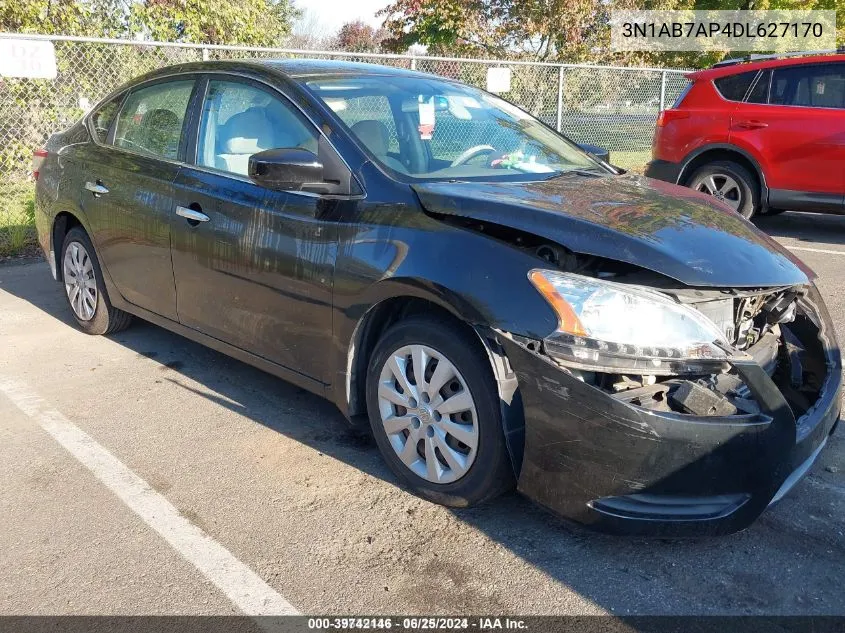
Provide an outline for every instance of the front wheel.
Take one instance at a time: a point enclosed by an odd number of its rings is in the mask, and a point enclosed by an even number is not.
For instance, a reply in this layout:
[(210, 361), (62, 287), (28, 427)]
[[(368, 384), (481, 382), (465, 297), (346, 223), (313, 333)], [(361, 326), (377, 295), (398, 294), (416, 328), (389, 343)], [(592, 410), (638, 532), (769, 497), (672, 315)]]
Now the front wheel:
[(703, 193), (707, 193), (728, 206), (746, 219), (751, 218), (759, 208), (759, 188), (753, 176), (743, 166), (731, 161), (714, 161), (698, 169), (693, 173), (688, 182), (689, 187)]
[(395, 324), (382, 337), (372, 355), (367, 376), (367, 402), (370, 422), (378, 447), (391, 470), (417, 494), (431, 501), (452, 507), (464, 507), (490, 499), (513, 485), (513, 477), (502, 428), (499, 398), (488, 359), (483, 351), (462, 328), (447, 320), (414, 317)]
[(62, 275), (67, 301), (80, 328), (87, 333), (95, 335), (112, 333), (126, 328), (131, 321), (131, 315), (112, 306), (104, 283), (101, 269), (92, 244), (86, 232), (81, 227), (73, 227), (65, 237), (62, 248)]

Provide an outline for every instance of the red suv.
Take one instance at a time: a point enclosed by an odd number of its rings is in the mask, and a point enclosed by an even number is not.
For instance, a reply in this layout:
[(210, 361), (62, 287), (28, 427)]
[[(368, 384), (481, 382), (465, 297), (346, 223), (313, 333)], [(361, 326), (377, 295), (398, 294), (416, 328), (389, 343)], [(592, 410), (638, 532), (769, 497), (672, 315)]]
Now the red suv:
[(673, 106), (659, 114), (653, 144), (653, 159), (646, 168), (646, 175), (690, 187), (717, 197), (747, 218), (757, 213), (772, 214), (787, 210), (845, 213), (845, 54), (836, 54), (743, 61), (731, 60), (689, 75), (690, 84)]

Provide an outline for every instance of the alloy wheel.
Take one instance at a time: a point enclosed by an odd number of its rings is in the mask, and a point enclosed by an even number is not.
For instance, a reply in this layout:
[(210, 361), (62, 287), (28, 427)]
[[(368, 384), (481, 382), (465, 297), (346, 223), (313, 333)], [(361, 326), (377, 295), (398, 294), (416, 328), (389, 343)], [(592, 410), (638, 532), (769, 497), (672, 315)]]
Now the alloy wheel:
[(402, 347), (391, 354), (385, 363), (380, 374), (378, 390), (378, 406), (384, 430), (392, 447), (404, 465), (415, 474), (431, 483), (444, 484), (455, 482), (467, 473), (475, 460), (479, 439), (479, 430), (475, 402), (465, 380), (453, 363), (439, 352), (425, 345), (413, 344)]
[(68, 245), (63, 261), (63, 275), (66, 292), (71, 307), (75, 314), (80, 320), (88, 321), (93, 318), (97, 307), (98, 293), (95, 275), (92, 260), (85, 247), (80, 242), (73, 242)]
[(698, 182), (694, 183), (693, 188), (700, 192), (707, 193), (730, 207), (736, 211), (739, 209), (742, 199), (742, 191), (738, 182), (731, 176), (721, 173), (717, 173), (703, 176)]

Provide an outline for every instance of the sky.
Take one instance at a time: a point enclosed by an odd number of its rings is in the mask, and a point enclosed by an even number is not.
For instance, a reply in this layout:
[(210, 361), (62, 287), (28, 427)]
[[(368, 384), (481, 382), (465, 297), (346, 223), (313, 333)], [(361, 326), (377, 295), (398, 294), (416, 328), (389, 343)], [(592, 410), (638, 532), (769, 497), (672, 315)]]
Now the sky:
[(391, 0), (294, 0), (294, 5), (305, 13), (304, 20), (314, 19), (329, 32), (335, 31), (345, 23), (359, 19), (375, 27), (380, 26), (382, 18), (375, 18), (374, 14), (389, 4)]

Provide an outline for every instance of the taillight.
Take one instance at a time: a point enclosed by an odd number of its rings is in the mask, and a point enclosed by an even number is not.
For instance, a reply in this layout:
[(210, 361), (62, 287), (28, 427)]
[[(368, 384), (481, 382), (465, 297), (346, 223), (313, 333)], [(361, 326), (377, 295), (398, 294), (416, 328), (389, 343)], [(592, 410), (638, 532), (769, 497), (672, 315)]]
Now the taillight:
[(687, 118), (690, 116), (689, 112), (675, 109), (668, 109), (660, 112), (657, 119), (656, 126), (659, 128), (664, 127), (672, 121)]
[(44, 162), (48, 156), (47, 150), (43, 149), (38, 149), (33, 152), (33, 169), (32, 171), (34, 179), (37, 180), (38, 178), (40, 169)]

